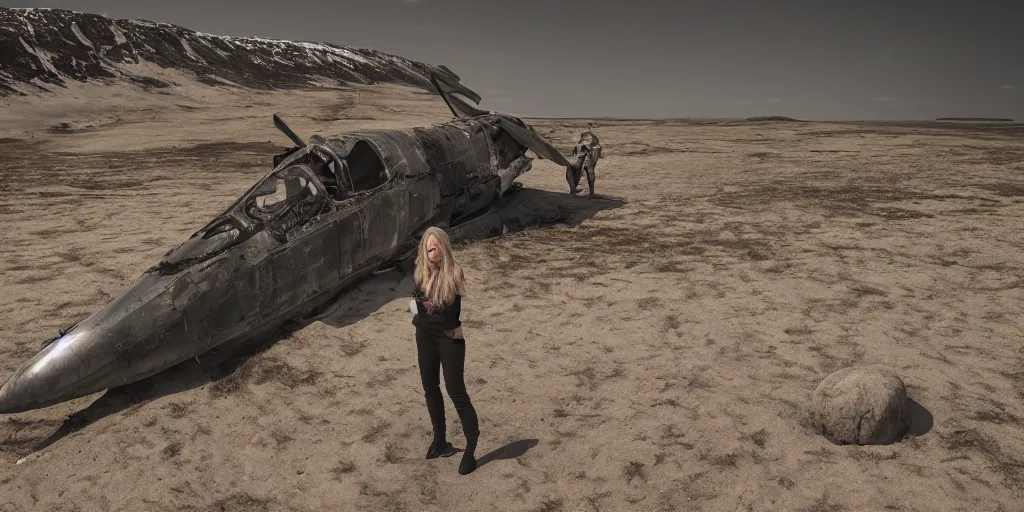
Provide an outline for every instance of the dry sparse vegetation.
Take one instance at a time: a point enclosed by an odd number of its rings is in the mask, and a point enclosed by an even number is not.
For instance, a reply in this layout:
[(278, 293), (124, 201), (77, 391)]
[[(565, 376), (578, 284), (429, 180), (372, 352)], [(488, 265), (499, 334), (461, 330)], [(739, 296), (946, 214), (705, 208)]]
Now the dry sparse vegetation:
[[(382, 275), (333, 313), (258, 348), (216, 361), (203, 358), (141, 387), (0, 419), (0, 508), (60, 510), (71, 495), (82, 510), (312, 510), (524, 509), (547, 510), (1012, 510), (1024, 491), (1024, 362), (1020, 355), (1023, 252), (1016, 228), (1024, 216), (1021, 130), (1012, 126), (969, 127), (954, 123), (771, 123), (700, 121), (601, 121), (596, 124), (606, 151), (597, 172), (598, 212), (578, 226), (547, 226), (459, 246), (456, 253), (467, 273), (467, 384), (481, 419), (480, 457), (494, 452), (468, 480), (454, 473), (458, 458), (422, 460), (431, 436), (406, 307), (408, 279)], [(159, 94), (83, 87), (75, 93), (92, 101), (22, 99), (0, 111), (0, 218), (3, 222), (0, 368), (6, 376), (63, 326), (98, 308), (270, 169), (271, 156), (287, 143), (269, 119), (281, 111), (300, 135), (433, 123), (450, 116), (436, 96), (387, 85), (350, 91), (249, 92), (241, 90), (175, 89)], [(862, 362), (892, 364), (933, 419), (900, 444), (878, 448), (834, 447), (808, 427), (805, 411), (812, 390), (830, 371)], [(564, 191), (564, 169), (540, 159), (522, 180), (529, 187)], [(564, 150), (587, 121), (547, 119), (533, 123)], [(50, 133), (49, 126), (117, 111), (121, 121), (67, 133)], [(448, 404), (448, 438), (464, 447), (460, 421)]]

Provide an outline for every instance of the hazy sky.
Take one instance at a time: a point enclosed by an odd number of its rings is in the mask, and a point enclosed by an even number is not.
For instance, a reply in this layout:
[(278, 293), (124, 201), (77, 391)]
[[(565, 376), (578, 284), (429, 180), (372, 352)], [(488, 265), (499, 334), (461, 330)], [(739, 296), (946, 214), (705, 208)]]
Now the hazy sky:
[(783, 115), (811, 119), (931, 119), (939, 116), (1024, 118), (1024, 11), (1023, 1), (843, 1), (727, 1), (689, 1), (653, 0), (572, 2), (521, 0), (320, 0), (239, 1), (235, 0), (59, 0), (15, 2), (0, 0), (3, 6), (64, 8), (122, 18), (141, 18), (172, 23), (214, 34), (332, 42), (357, 47), (374, 48), (430, 63), (447, 65), (484, 97), (483, 107), (525, 116), (716, 117)]

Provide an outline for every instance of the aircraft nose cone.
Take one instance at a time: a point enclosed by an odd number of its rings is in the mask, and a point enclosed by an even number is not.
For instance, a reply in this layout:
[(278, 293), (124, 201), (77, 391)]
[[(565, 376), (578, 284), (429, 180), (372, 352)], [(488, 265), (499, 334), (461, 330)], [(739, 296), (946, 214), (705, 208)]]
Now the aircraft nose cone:
[(47, 407), (149, 377), (225, 340), (245, 334), (258, 317), (260, 295), (239, 291), (237, 283), (254, 277), (235, 278), (239, 269), (247, 269), (246, 263), (239, 259), (225, 257), (208, 264), (202, 269), (183, 274), (147, 273), (130, 288), (55, 340), (17, 370), (0, 389), (0, 414), (9, 414)]
[(16, 373), (7, 380), (0, 389), (0, 414), (8, 414), (22, 412), (32, 409), (30, 404), (36, 397), (32, 391), (36, 386), (31, 374), (20, 374)]
[(0, 414), (8, 414), (22, 412), (60, 402), (62, 391), (77, 380), (81, 365), (79, 359), (71, 349), (70, 345), (74, 340), (74, 336), (66, 335), (57, 339), (14, 373), (0, 388)]

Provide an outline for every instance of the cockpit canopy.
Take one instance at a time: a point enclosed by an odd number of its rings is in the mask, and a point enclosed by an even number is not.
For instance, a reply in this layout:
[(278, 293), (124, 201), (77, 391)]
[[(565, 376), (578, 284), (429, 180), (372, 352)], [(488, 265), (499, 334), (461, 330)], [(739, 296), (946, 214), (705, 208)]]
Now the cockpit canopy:
[(283, 241), (289, 238), (288, 234), (295, 228), (305, 224), (321, 214), (330, 205), (321, 184), (315, 179), (312, 169), (304, 164), (296, 164), (284, 168), (268, 176), (250, 191), (249, 195), (243, 200), (242, 205), (245, 215), (261, 224), (277, 238)]
[(324, 199), (318, 186), (314, 184), (310, 170), (304, 165), (293, 165), (268, 176), (254, 188), (244, 202), (244, 208), (247, 215), (256, 220), (266, 222), (275, 220), (285, 216), (296, 210), (305, 211), (320, 206), (324, 203)]
[(295, 228), (306, 224), (324, 211), (330, 205), (321, 185), (314, 179), (312, 170), (303, 163), (289, 166), (270, 174), (258, 183), (229, 210), (214, 220), (166, 256), (162, 266), (178, 267), (207, 259), (243, 242), (262, 227), (278, 240), (284, 242), (290, 239), (289, 235)]
[(324, 154), (325, 164), (318, 167), (318, 177), (324, 185), (327, 193), (337, 201), (342, 201), (352, 194), (360, 194), (377, 188), (385, 184), (391, 179), (392, 175), (381, 156), (371, 143), (363, 139), (333, 140), (329, 141), (319, 136), (312, 136), (310, 142), (312, 152)]
[(380, 157), (367, 141), (359, 140), (353, 146), (350, 152), (344, 159), (352, 186), (351, 191), (358, 193), (374, 189), (386, 183), (389, 178), (388, 170)]
[(346, 144), (344, 157), (338, 158), (334, 151), (342, 149), (335, 143), (328, 144), (319, 137), (313, 137), (305, 155), (289, 156), (282, 160), (291, 160), (283, 168), (269, 174), (255, 185), (224, 213), (211, 222), (178, 247), (168, 253), (160, 266), (171, 271), (210, 258), (239, 244), (261, 230), (265, 230), (279, 242), (284, 243), (292, 239), (321, 214), (331, 209), (333, 202), (343, 202), (354, 194), (361, 194), (386, 184), (392, 176), (380, 155), (370, 142), (360, 139)]

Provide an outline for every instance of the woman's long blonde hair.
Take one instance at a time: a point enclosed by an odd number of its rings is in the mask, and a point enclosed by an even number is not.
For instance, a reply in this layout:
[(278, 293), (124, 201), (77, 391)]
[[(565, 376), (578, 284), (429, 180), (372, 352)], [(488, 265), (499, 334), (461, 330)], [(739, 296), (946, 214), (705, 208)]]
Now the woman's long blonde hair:
[[(455, 261), (449, 237), (446, 232), (437, 227), (429, 227), (425, 231), (420, 242), (417, 255), (414, 276), (416, 283), (427, 298), (436, 304), (450, 304), (454, 301), (456, 294), (465, 295), (465, 281), (463, 271), (460, 265)], [(427, 243), (433, 237), (438, 241), (442, 255), (441, 260), (437, 265), (431, 263), (427, 255)]]

